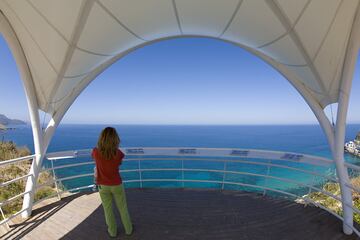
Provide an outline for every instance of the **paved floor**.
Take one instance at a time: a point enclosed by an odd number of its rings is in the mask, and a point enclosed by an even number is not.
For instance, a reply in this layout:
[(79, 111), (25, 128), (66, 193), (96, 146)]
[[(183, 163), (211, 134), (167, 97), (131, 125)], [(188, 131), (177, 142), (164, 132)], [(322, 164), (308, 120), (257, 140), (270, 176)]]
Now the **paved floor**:
[[(300, 239), (324, 239), (328, 240), (357, 239), (354, 235), (346, 237), (341, 231), (341, 222), (337, 219), (323, 210), (309, 206), (305, 207), (290, 201), (266, 197), (252, 193), (228, 191), (179, 189), (128, 189), (127, 194), (129, 209), (136, 230), (132, 236), (125, 236), (122, 227), (119, 221), (119, 235), (117, 239), (154, 239), (158, 240), (175, 239), (247, 239), (251, 240), (262, 239), (289, 239), (293, 240)], [(66, 197), (59, 201), (36, 209), (33, 213), (33, 217), (22, 223), (13, 225), (8, 233), (0, 235), (0, 239), (108, 239), (106, 229), (103, 212), (98, 193), (91, 193), (87, 194), (78, 194)]]

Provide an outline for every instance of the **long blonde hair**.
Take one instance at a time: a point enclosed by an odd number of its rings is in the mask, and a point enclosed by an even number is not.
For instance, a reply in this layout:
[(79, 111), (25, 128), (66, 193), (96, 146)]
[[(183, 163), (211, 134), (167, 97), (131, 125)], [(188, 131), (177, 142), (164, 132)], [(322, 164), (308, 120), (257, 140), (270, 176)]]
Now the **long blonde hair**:
[(107, 128), (103, 129), (100, 135), (98, 140), (97, 147), (102, 157), (109, 160), (113, 159), (116, 156), (118, 147), (120, 143), (120, 139), (115, 129), (111, 127), (105, 127)]

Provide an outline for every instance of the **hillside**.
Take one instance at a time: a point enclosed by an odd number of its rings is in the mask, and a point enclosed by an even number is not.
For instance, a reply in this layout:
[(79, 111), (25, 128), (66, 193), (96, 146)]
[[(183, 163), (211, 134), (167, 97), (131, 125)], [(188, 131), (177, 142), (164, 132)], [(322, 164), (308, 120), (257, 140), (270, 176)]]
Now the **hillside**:
[[(31, 160), (12, 164), (0, 168), (0, 182), (6, 182), (18, 177), (28, 174), (31, 164)], [(0, 161), (30, 155), (32, 153), (25, 147), (17, 147), (15, 143), (11, 142), (0, 142)], [(23, 179), (10, 184), (1, 188), (0, 195), (0, 202), (4, 201), (23, 192), (25, 188), (26, 181)], [(22, 197), (16, 200), (2, 206), (2, 210), (6, 216), (10, 214), (14, 213), (20, 210), (22, 206)], [(40, 189), (36, 193), (35, 200), (38, 200), (53, 194), (55, 193), (54, 184)], [(39, 177), (38, 184), (42, 184), (47, 182), (52, 179), (52, 175), (47, 172), (42, 172)], [(2, 220), (2, 216), (0, 214), (0, 221)]]
[[(341, 216), (342, 214), (342, 209), (341, 202), (336, 200), (333, 198), (321, 192), (312, 192), (304, 196), (325, 207), (330, 209)], [(322, 189), (327, 192), (331, 193), (333, 195), (339, 197), (337, 198), (341, 198), (341, 192), (340, 187), (338, 183), (328, 182), (323, 185)], [(360, 193), (356, 192), (357, 191), (352, 191), (353, 205), (358, 209), (360, 209)], [(356, 176), (352, 178), (351, 177), (350, 183), (351, 181), (351, 185), (358, 189), (359, 189), (360, 185), (360, 176)], [(354, 212), (353, 218), (356, 223), (360, 225), (360, 214)], [(303, 204), (306, 202), (302, 199), (297, 199), (296, 202)]]
[(7, 126), (8, 125), (23, 125), (27, 123), (21, 120), (15, 119), (10, 119), (4, 115), (2, 114), (0, 114), (0, 127), (1, 129), (1, 125)]

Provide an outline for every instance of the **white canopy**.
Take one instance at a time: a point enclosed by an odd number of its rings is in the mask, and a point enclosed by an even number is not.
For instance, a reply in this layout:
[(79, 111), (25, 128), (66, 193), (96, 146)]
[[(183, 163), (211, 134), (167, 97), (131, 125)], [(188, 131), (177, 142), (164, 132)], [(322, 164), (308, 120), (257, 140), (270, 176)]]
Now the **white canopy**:
[(263, 58), (284, 74), (286, 78), (296, 86), (302, 86), (322, 108), (338, 101), (343, 64), (356, 12), (359, 4), (359, 0), (242, 0), (120, 0), (63, 0), (59, 1), (37, 0), (0, 0), (0, 9), (12, 27), (24, 52), (31, 73), (39, 108), (47, 113), (52, 114), (72, 102), (96, 75), (131, 50), (161, 39), (188, 36), (202, 36), (220, 39), (237, 44)]
[[(352, 198), (349, 178), (343, 155), (344, 145), (346, 116), (353, 74), (360, 44), (360, 0), (0, 0), (0, 30), (10, 47), (19, 68), (26, 92), (32, 124), (36, 157), (30, 171), (34, 177), (28, 179), (23, 204), (24, 216), (30, 216), (37, 178), (48, 146), (56, 128), (68, 109), (82, 91), (94, 78), (113, 63), (134, 49), (165, 39), (181, 37), (210, 37), (233, 43), (255, 54), (267, 62), (285, 76), (304, 98), (314, 113), (326, 134), (336, 167), (341, 189), (341, 198), (343, 209), (343, 229), (346, 234), (351, 234), (353, 230), (353, 219)], [(323, 110), (330, 103), (339, 103), (335, 126), (331, 125)], [(41, 129), (38, 109), (52, 115), (46, 130)]]

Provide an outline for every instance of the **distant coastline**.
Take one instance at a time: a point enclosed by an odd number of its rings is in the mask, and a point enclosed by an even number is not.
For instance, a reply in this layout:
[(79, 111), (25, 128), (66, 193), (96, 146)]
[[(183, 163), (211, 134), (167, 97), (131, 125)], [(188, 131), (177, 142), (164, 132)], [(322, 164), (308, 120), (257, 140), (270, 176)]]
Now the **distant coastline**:
[(25, 125), (28, 124), (24, 121), (16, 119), (11, 119), (4, 115), (5, 114), (0, 114), (0, 131), (11, 130), (15, 129), (14, 125), (15, 126), (20, 125)]
[[(201, 126), (208, 127), (206, 126), (213, 127), (218, 127), (216, 126), (225, 127), (236, 127), (241, 126), (258, 127), (279, 126), (320, 126), (318, 122), (310, 123), (270, 123), (256, 124), (258, 123), (250, 124), (243, 123), (235, 124), (218, 124), (206, 123), (202, 124), (198, 123), (90, 123), (68, 122), (61, 122), (60, 125), (79, 126), (108, 126), (106, 125), (113, 126), (184, 126), (203, 127)], [(360, 122), (352, 122), (345, 124), (348, 125), (360, 125)]]

